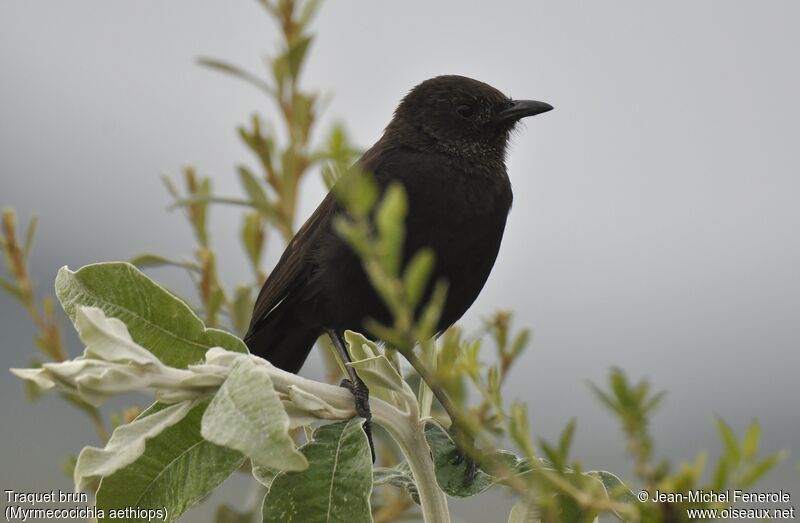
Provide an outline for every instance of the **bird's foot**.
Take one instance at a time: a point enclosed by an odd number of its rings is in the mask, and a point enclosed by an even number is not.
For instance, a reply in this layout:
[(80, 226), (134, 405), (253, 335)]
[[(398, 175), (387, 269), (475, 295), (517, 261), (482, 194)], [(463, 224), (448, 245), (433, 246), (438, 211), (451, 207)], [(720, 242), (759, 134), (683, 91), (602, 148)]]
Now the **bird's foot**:
[(478, 469), (477, 462), (467, 453), (460, 449), (457, 449), (451, 463), (454, 465), (458, 465), (465, 464), (464, 477), (464, 483), (467, 485), (471, 485), (477, 476)]
[(450, 462), (454, 465), (464, 465), (464, 483), (467, 485), (471, 485), (477, 477), (478, 467), (476, 460), (469, 453), (458, 446), (459, 439), (457, 434), (453, 434), (456, 447)]
[(375, 463), (376, 459), (375, 447), (373, 441), (371, 428), (372, 424), (371, 420), (372, 416), (369, 401), (369, 391), (367, 387), (361, 379), (356, 378), (355, 382), (345, 378), (340, 382), (340, 386), (349, 390), (354, 395), (354, 403), (356, 414), (364, 419), (363, 428), (368, 440), (371, 452), (372, 462)]

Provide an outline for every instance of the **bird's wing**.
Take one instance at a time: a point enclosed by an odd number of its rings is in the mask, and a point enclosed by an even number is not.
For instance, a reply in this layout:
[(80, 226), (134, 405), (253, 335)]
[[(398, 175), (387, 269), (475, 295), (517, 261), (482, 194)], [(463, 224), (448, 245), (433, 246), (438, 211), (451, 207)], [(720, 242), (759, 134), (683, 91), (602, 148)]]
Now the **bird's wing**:
[[(248, 335), (256, 330), (269, 316), (280, 303), (291, 294), (298, 291), (313, 275), (316, 268), (313, 262), (313, 252), (329, 235), (333, 234), (331, 224), (334, 217), (340, 210), (340, 204), (330, 191), (322, 202), (289, 243), (276, 266), (270, 274), (258, 295), (248, 331)], [(362, 156), (356, 164), (363, 170), (374, 174), (380, 186), (384, 186), (387, 181), (378, 166), (382, 163), (381, 156), (388, 150), (379, 146), (380, 141)]]
[(322, 232), (327, 231), (337, 204), (333, 196), (329, 193), (289, 243), (276, 266), (270, 274), (258, 295), (254, 308), (248, 332), (253, 332), (286, 297), (309, 277), (313, 268), (309, 260), (311, 252), (316, 244), (316, 237)]

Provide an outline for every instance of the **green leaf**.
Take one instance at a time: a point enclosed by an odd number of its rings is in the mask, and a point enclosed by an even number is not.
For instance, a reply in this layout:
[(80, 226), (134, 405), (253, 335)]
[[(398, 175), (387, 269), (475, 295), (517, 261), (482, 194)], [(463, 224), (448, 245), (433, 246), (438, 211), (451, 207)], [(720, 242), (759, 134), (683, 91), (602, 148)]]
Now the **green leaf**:
[(229, 63), (218, 60), (207, 58), (198, 58), (198, 64), (233, 76), (239, 78), (261, 90), (270, 96), (274, 96), (275, 90), (267, 83), (253, 74)]
[(415, 308), (420, 302), (426, 289), (435, 264), (435, 255), (431, 248), (423, 248), (416, 252), (407, 265), (403, 275), (403, 286), (410, 305)]
[(283, 95), (285, 81), (288, 73), (288, 63), (286, 59), (286, 55), (282, 54), (271, 60), (269, 64), (271, 67), (275, 85), (277, 86), (277, 93), (279, 97)]
[(74, 472), (77, 461), (77, 456), (73, 454), (69, 454), (64, 460), (61, 465), (62, 470), (67, 477), (71, 478), (74, 476)]
[(378, 197), (378, 187), (372, 176), (354, 167), (341, 176), (333, 188), (334, 194), (344, 205), (349, 213), (358, 218), (362, 217), (366, 217), (374, 205)]
[(38, 222), (38, 216), (33, 214), (27, 228), (26, 233), (25, 241), (23, 247), (23, 254), (26, 259), (29, 256), (32, 246)]
[(401, 184), (394, 182), (386, 189), (381, 203), (376, 212), (375, 221), (377, 229), (379, 233), (381, 249), (381, 262), (386, 272), (392, 276), (398, 275), (402, 259), (405, 236), (405, 219), (408, 206), (404, 189)]
[(359, 256), (363, 258), (369, 255), (370, 244), (368, 238), (364, 235), (362, 230), (355, 224), (343, 216), (338, 216), (334, 218), (333, 226), (338, 235), (344, 239), (353, 249)]
[(243, 223), (241, 233), (241, 239), (251, 263), (255, 269), (259, 269), (264, 241), (264, 230), (261, 213), (256, 211), (243, 214)]
[(235, 330), (243, 335), (247, 329), (249, 324), (253, 308), (253, 300), (251, 295), (252, 286), (238, 286), (235, 292), (232, 304), (232, 319)]
[(418, 339), (428, 339), (436, 334), (436, 327), (442, 312), (447, 294), (448, 286), (444, 279), (440, 279), (435, 284), (430, 299), (422, 309), (417, 324), (417, 333)]
[(754, 420), (748, 427), (743, 440), (741, 448), (743, 457), (746, 461), (752, 458), (757, 454), (759, 443), (761, 430), (759, 424)]
[(509, 514), (508, 523), (540, 523), (540, 516), (535, 503), (530, 500), (522, 499), (513, 506)]
[(372, 395), (394, 405), (399, 405), (399, 399), (397, 393), (407, 388), (407, 386), (397, 370), (379, 350), (375, 344), (359, 333), (347, 330), (344, 335), (351, 361), (346, 364), (355, 369), (360, 377), (368, 387)]
[(726, 456), (729, 457), (733, 464), (739, 464), (741, 457), (738, 441), (735, 434), (729, 425), (725, 421), (718, 417), (716, 420), (718, 431), (723, 441)]
[(569, 496), (562, 494), (557, 494), (555, 497), (559, 511), (558, 512), (558, 519), (559, 523), (584, 523), (589, 521), (596, 523), (592, 513), (587, 510), (582, 509), (575, 499)]
[(348, 352), (352, 361), (356, 361), (373, 358), (381, 354), (381, 353), (376, 344), (357, 331), (346, 330), (344, 334), (345, 341), (347, 345)]
[(545, 457), (555, 466), (556, 470), (562, 472), (566, 470), (567, 465), (563, 458), (557, 449), (551, 444), (544, 440), (543, 439), (540, 443), (541, 450)]
[[(299, 131), (299, 141), (304, 143), (307, 138), (315, 115), (315, 110), (316, 96), (312, 94), (306, 94), (296, 91), (293, 95), (293, 104), (292, 123), (293, 127)], [(292, 172), (298, 167), (296, 162), (299, 157), (296, 150), (290, 149), (292, 154), (290, 162), (285, 164), (286, 172)]]
[(619, 405), (630, 408), (633, 404), (632, 392), (628, 383), (627, 378), (621, 369), (615, 368), (611, 370), (610, 381), (611, 389)]
[[(207, 247), (208, 243), (207, 220), (209, 207), (207, 202), (198, 202), (189, 207), (189, 216), (190, 220), (193, 225), (198, 241), (202, 246)], [(189, 184), (192, 197), (204, 198), (208, 198), (212, 196), (211, 183), (209, 176), (201, 179), (199, 183), (196, 187), (192, 187), (192, 182)], [(187, 179), (194, 180), (193, 171), (187, 171)]]
[(201, 434), (206, 440), (241, 451), (257, 465), (287, 470), (304, 470), (308, 465), (302, 454), (298, 452), (289, 433), (290, 421), (277, 394), (274, 389), (266, 367), (258, 366), (250, 359), (241, 359), (235, 366), (212, 400), (202, 419)]
[(34, 381), (30, 380), (24, 380), (24, 389), (26, 398), (30, 401), (35, 401), (39, 400), (42, 394), (42, 390)]
[[(638, 505), (639, 502), (636, 496), (627, 485), (625, 485), (619, 477), (612, 473), (607, 471), (589, 471), (584, 474), (594, 478), (601, 482), (610, 500), (634, 506)], [(625, 515), (614, 512), (621, 520), (626, 521)]]
[(380, 388), (390, 391), (399, 390), (403, 388), (403, 382), (396, 370), (384, 355), (381, 355), (346, 364), (356, 369), (359, 376), (368, 386), (371, 390), (373, 387), (377, 389)]
[(131, 264), (115, 262), (90, 265), (74, 272), (65, 267), (59, 270), (56, 280), (56, 293), (67, 315), (75, 322), (77, 305), (99, 307), (107, 316), (116, 318), (125, 323), (133, 340), (150, 351), (164, 363), (173, 367), (182, 368), (202, 360), (209, 348), (216, 346), (239, 352), (247, 352), (245, 345), (240, 339), (224, 331), (206, 328), (190, 307), (148, 277)]
[(259, 2), (268, 12), (270, 14), (277, 19), (281, 18), (281, 13), (278, 6), (274, 3), (269, 0), (259, 0)]
[(709, 490), (722, 490), (727, 483), (730, 471), (729, 461), (726, 457), (722, 456), (719, 460), (718, 464), (714, 472), (712, 482), (712, 488)]
[(182, 261), (170, 259), (156, 254), (145, 253), (137, 256), (130, 260), (130, 263), (141, 269), (146, 268), (168, 266), (174, 266), (184, 268), (191, 271), (200, 272), (200, 267), (195, 262), (189, 261)]
[(302, 27), (306, 27), (313, 18), (317, 12), (321, 3), (321, 0), (308, 0), (303, 7), (300, 14), (299, 19), (299, 25)]
[(377, 487), (381, 485), (391, 485), (407, 492), (411, 497), (415, 503), (419, 504), (419, 497), (418, 490), (409, 466), (406, 462), (402, 462), (392, 468), (376, 467), (373, 471), (373, 485)]
[(176, 200), (181, 197), (180, 193), (175, 185), (169, 177), (165, 175), (161, 175), (161, 179), (168, 193)]
[(526, 347), (528, 343), (530, 335), (530, 331), (527, 329), (522, 329), (519, 333), (515, 339), (509, 352), (510, 356), (514, 358), (518, 357)]
[(613, 398), (607, 393), (596, 385), (591, 382), (589, 385), (593, 392), (600, 401), (606, 406), (618, 415), (623, 413), (619, 406), (614, 398)]
[(348, 421), (322, 426), (315, 431), (313, 440), (300, 449), (309, 461), (309, 468), (300, 472), (282, 472), (276, 476), (264, 501), (262, 513), (264, 523), (366, 523), (372, 521), (370, 503), (373, 481), (370, 449), (362, 427), (363, 419), (355, 418)]
[[(487, 473), (483, 469), (478, 469), (474, 480), (470, 482), (465, 479), (467, 466), (466, 460), (459, 459), (461, 455), (450, 434), (435, 421), (430, 420), (425, 423), (425, 436), (433, 457), (437, 481), (440, 487), (446, 494), (456, 497), (469, 497), (481, 493), (496, 483), (500, 479)], [(531, 469), (525, 460), (520, 459), (508, 451), (497, 451), (486, 458), (502, 465), (512, 473), (522, 473)]]
[(305, 58), (306, 54), (313, 39), (310, 35), (297, 40), (287, 52), (285, 56), (285, 59), (288, 65), (290, 74), (293, 78), (297, 78)]
[(743, 488), (747, 488), (751, 486), (784, 459), (784, 453), (777, 453), (765, 458), (748, 469), (739, 480), (737, 486)]
[(74, 480), (77, 491), (82, 491), (95, 479), (110, 475), (136, 461), (145, 451), (146, 442), (182, 420), (190, 411), (194, 405), (191, 401), (185, 401), (164, 408), (147, 416), (140, 417), (132, 422), (121, 426), (115, 430), (104, 448), (84, 447), (78, 457), (74, 472)]
[(0, 277), (0, 287), (16, 299), (21, 300), (22, 298), (22, 293), (18, 286), (10, 281)]
[[(97, 507), (103, 509), (106, 514), (112, 509), (123, 510), (128, 507), (155, 508), (165, 507), (167, 511), (167, 521), (174, 521), (188, 508), (205, 497), (242, 465), (244, 458), (239, 452), (205, 441), (200, 434), (201, 418), (208, 404), (207, 400), (195, 407), (180, 421), (146, 442), (144, 453), (135, 462), (112, 474), (103, 478), (96, 496)], [(143, 413), (137, 420), (144, 420), (160, 411), (164, 406), (156, 404)]]
[(535, 454), (532, 443), (527, 415), (527, 406), (519, 401), (515, 401), (512, 405), (510, 412), (510, 429), (509, 434), (512, 440), (518, 447), (524, 451), (527, 457), (533, 457)]
[(265, 487), (268, 489), (270, 488), (272, 482), (275, 478), (281, 471), (277, 469), (257, 465), (253, 465), (251, 471), (254, 478)]
[(261, 184), (249, 169), (244, 166), (239, 166), (237, 170), (239, 175), (239, 179), (243, 188), (250, 198), (254, 207), (259, 209), (268, 215), (274, 215), (273, 205), (269, 201), (266, 194)]
[(571, 446), (575, 430), (576, 423), (574, 417), (567, 425), (563, 431), (559, 440), (559, 452), (563, 459), (565, 463), (566, 463)]

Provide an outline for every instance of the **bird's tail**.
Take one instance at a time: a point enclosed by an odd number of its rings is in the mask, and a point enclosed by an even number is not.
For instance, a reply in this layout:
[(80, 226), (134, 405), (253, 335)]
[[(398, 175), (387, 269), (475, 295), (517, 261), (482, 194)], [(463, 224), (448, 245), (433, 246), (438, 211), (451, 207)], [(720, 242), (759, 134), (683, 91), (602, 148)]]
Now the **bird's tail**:
[(279, 368), (288, 372), (297, 373), (301, 368), (318, 337), (323, 333), (321, 329), (310, 327), (297, 319), (290, 309), (285, 304), (281, 304), (262, 321), (251, 327), (244, 340), (251, 353), (263, 358)]

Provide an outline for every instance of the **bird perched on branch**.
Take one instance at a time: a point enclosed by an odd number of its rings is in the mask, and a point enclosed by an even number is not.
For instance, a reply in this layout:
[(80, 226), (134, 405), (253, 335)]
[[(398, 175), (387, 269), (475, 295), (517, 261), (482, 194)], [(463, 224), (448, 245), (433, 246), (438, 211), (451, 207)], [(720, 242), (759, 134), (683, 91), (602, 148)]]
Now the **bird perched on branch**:
[[(381, 191), (393, 182), (401, 182), (408, 198), (404, 262), (423, 247), (432, 248), (436, 258), (431, 283), (444, 278), (449, 285), (437, 330), (441, 333), (462, 316), (478, 296), (496, 260), (512, 200), (512, 191), (504, 162), (510, 132), (520, 119), (552, 110), (552, 106), (543, 102), (511, 99), (493, 87), (470, 78), (451, 75), (432, 78), (416, 86), (402, 99), (382, 137), (358, 160), (358, 168), (373, 175)], [(368, 280), (358, 256), (333, 228), (335, 217), (345, 211), (330, 192), (289, 244), (259, 293), (245, 341), (251, 352), (290, 372), (299, 372), (317, 338), (327, 332), (346, 362), (343, 334), (346, 329), (364, 332), (364, 320), (369, 317), (388, 325), (391, 321), (388, 310)], [(369, 420), (368, 391), (353, 372), (350, 379), (358, 413)]]

